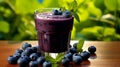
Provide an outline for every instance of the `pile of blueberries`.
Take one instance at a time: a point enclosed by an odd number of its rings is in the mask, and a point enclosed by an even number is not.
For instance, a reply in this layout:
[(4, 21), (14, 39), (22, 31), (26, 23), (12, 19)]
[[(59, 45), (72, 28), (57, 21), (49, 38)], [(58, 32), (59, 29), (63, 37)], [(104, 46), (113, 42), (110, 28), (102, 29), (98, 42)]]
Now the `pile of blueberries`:
[[(40, 64), (42, 67), (52, 67), (52, 63), (46, 60), (44, 56), (40, 51), (39, 47), (37, 46), (32, 46), (32, 45), (28, 43), (25, 43), (23, 44), (21, 49), (17, 49), (14, 54), (9, 56), (8, 59), (7, 58), (9, 64), (18, 64), (19, 66), (20, 67), (39, 67)], [(68, 52), (66, 52), (66, 55), (65, 53), (64, 57), (61, 61), (60, 63), (64, 66), (67, 67), (69, 67), (70, 62), (74, 62), (75, 64), (79, 64), (84, 60), (89, 60), (87, 59), (91, 56), (89, 55), (95, 53), (96, 49), (96, 47), (94, 46), (90, 46), (88, 49), (89, 52), (85, 51), (84, 51), (80, 53), (81, 52), (77, 52), (77, 43), (74, 43), (72, 47), (71, 44)]]
[(67, 67), (69, 67), (69, 63), (72, 62), (73, 62), (78, 65), (83, 61), (85, 60), (89, 60), (87, 59), (89, 58), (91, 54), (95, 54), (96, 50), (96, 47), (94, 46), (89, 46), (88, 49), (89, 52), (85, 51), (79, 52), (77, 50), (77, 44), (79, 43), (74, 43), (73, 46), (70, 46), (69, 50), (65, 55), (61, 62), (61, 64)]
[(32, 48), (32, 45), (28, 43), (24, 43), (22, 46), (22, 49), (17, 49), (14, 54), (9, 56), (8, 59), (8, 63), (11, 64), (18, 64), (19, 66), (20, 67), (38, 67), (38, 65), (43, 65), (43, 67), (51, 67), (51, 63), (45, 60), (45, 58), (41, 53), (38, 46), (33, 46)]

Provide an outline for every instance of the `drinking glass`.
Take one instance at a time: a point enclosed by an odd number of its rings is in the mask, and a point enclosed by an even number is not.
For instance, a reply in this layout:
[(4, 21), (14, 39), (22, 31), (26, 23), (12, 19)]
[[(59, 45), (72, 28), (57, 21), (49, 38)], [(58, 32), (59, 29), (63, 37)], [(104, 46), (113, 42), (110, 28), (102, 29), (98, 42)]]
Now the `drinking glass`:
[(34, 15), (35, 22), (35, 26), (37, 31), (38, 39), (38, 43), (41, 51), (48, 53), (60, 53), (68, 51), (68, 50), (70, 43), (71, 33), (73, 25), (73, 18), (75, 17), (71, 16), (66, 18), (66, 17), (63, 16), (65, 15), (52, 15), (52, 11), (54, 10), (58, 10), (60, 8), (43, 8), (35, 10)]

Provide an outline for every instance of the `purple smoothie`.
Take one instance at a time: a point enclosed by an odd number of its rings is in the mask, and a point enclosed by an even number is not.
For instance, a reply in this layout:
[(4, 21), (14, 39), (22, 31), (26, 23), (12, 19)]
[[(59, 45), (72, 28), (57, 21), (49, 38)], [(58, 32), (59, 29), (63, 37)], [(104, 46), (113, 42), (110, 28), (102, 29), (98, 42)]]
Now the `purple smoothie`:
[(73, 25), (73, 18), (72, 16), (68, 18), (63, 17), (59, 15), (52, 15), (49, 13), (43, 13), (39, 14), (41, 13), (36, 13), (35, 16), (35, 21), (36, 29), (38, 33), (38, 37), (40, 49), (45, 52), (52, 53), (57, 53), (64, 52), (68, 50), (68, 47), (70, 43), (71, 32)]

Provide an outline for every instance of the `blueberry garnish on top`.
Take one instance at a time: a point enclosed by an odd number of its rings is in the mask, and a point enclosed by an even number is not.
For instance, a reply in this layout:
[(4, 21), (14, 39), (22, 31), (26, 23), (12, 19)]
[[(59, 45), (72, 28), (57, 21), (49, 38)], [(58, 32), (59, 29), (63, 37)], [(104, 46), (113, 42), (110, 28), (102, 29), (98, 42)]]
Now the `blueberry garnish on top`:
[(71, 16), (71, 12), (69, 10), (65, 10), (64, 12), (60, 9), (56, 10), (58, 9), (54, 9), (53, 11), (52, 9), (52, 15), (63, 15), (63, 17), (68, 18)]
[(58, 11), (59, 16), (60, 15), (62, 15), (62, 10), (60, 8)]
[(58, 15), (59, 14), (57, 9), (56, 9), (52, 11), (52, 15)]
[(52, 15), (62, 15), (62, 10), (60, 8), (59, 10), (55, 9), (56, 10), (52, 10)]
[(65, 18), (69, 18), (71, 16), (71, 12), (67, 10), (63, 13), (63, 15)]

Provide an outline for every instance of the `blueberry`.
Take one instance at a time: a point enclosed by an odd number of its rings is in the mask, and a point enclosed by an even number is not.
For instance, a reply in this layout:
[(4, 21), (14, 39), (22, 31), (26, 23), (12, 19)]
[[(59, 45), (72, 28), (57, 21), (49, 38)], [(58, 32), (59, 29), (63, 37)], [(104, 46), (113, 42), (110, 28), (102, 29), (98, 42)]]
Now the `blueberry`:
[(29, 47), (32, 47), (32, 45), (27, 43), (24, 43), (22, 46), (23, 51), (24, 50)]
[(7, 57), (9, 58), (7, 59), (9, 64), (17, 64), (17, 62), (18, 58), (11, 55), (12, 56)]
[(58, 15), (62, 15), (62, 11), (60, 10), (58, 10)]
[(26, 56), (28, 56), (27, 52), (22, 52), (21, 55), (21, 57)]
[(74, 42), (73, 47), (77, 49), (77, 44), (79, 43), (75, 43)]
[(74, 53), (76, 54), (73, 54), (73, 62), (76, 64), (80, 64), (82, 61), (82, 57), (78, 54)]
[(46, 60), (43, 64), (43, 67), (52, 67), (52, 66), (51, 62), (47, 61)]
[(73, 47), (72, 46), (69, 50), (72, 54), (77, 53), (77, 50)]
[(61, 62), (62, 65), (66, 67), (69, 67), (70, 60), (69, 59), (64, 57)]
[(69, 53), (66, 53), (64, 57), (70, 59), (68, 60), (72, 61), (72, 53), (68, 52)]
[(29, 62), (32, 60), (27, 56), (22, 56)]
[(21, 56), (26, 55), (28, 56), (33, 53), (33, 49), (32, 51), (31, 47), (29, 47), (25, 49), (24, 52), (23, 51)]
[(19, 53), (15, 53), (13, 56), (18, 58), (18, 60), (21, 56), (21, 54)]
[(15, 53), (20, 53), (20, 54), (24, 51), (21, 49), (17, 49)]
[(35, 60), (39, 57), (37, 53), (32, 53), (30, 56), (31, 61), (32, 60)]
[(60, 9), (58, 10), (56, 9), (52, 11), (52, 15), (62, 15), (62, 10)]
[(29, 63), (29, 67), (38, 67), (38, 62), (36, 61), (30, 61)]
[(26, 67), (29, 63), (28, 59), (25, 57), (20, 57), (17, 62), (19, 66), (20, 67)]
[(42, 65), (45, 61), (45, 57), (41, 56), (42, 57), (37, 58), (38, 64)]
[(35, 46), (30, 48), (32, 49), (34, 53), (38, 51), (38, 46)]
[(89, 56), (90, 58), (90, 53), (86, 51), (84, 51), (80, 53), (81, 56), (83, 60), (88, 60)]
[(91, 53), (95, 53), (96, 51), (96, 47), (94, 46), (90, 46), (88, 49), (89, 52)]
[(19, 59), (21, 58), (24, 59), (28, 62), (32, 61), (31, 60), (28, 56), (21, 56)]
[(59, 11), (55, 9), (55, 10), (52, 11), (52, 15), (58, 15), (59, 13)]
[(63, 15), (64, 17), (69, 18), (71, 16), (71, 12), (67, 10), (63, 13)]

